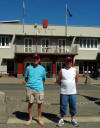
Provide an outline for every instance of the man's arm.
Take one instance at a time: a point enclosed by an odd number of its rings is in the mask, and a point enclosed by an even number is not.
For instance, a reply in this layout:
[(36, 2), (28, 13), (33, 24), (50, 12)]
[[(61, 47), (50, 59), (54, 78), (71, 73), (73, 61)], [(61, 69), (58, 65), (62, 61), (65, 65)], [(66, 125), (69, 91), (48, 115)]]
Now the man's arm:
[(24, 75), (26, 83), (28, 80), (28, 71), (29, 73), (28, 68), (26, 68), (25, 75)]
[(42, 82), (43, 80), (43, 86), (45, 84), (46, 74), (45, 68), (43, 71)]
[(78, 71), (76, 69), (76, 74), (75, 81), (77, 85), (78, 82)]
[(25, 82), (29, 81), (28, 80), (28, 78), (25, 78)]
[(58, 82), (59, 86), (61, 83), (62, 71), (61, 69), (58, 76), (57, 84)]
[(45, 83), (45, 79), (41, 80), (43, 81), (43, 86)]

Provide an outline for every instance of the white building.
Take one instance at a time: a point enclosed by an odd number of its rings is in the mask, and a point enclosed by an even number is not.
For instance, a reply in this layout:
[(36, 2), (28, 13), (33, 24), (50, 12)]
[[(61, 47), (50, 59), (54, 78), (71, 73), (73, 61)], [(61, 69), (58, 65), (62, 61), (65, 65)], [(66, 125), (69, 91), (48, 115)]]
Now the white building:
[(80, 74), (83, 74), (85, 70), (86, 71), (93, 71), (100, 67), (100, 59), (99, 55), (100, 49), (100, 27), (79, 26), (66, 26), (68, 27), (61, 25), (48, 25), (47, 28), (43, 28), (42, 24), (37, 25), (33, 24), (25, 24), (24, 27), (24, 34), (23, 31), (23, 25), (18, 22), (20, 21), (13, 21), (9, 22), (1, 22), (0, 25), (0, 71), (4, 74), (16, 74), (20, 76), (24, 74), (26, 64), (28, 63), (32, 63), (33, 59), (33, 54), (37, 53), (40, 55), (41, 59), (41, 63), (46, 69), (48, 78), (56, 75), (61, 67), (64, 66), (65, 57), (70, 55), (73, 59), (74, 64), (77, 68), (78, 69)]

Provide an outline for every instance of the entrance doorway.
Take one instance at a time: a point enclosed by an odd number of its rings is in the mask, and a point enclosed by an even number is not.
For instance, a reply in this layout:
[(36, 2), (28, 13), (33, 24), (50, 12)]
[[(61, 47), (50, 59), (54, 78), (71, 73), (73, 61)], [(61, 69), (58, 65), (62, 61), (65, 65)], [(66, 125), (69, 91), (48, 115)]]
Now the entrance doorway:
[(7, 72), (10, 76), (15, 75), (14, 68), (14, 60), (7, 60)]
[(65, 67), (65, 63), (63, 62), (56, 62), (56, 74), (58, 74), (60, 70), (60, 69)]
[[(52, 62), (41, 62), (41, 65), (45, 68), (47, 77), (49, 78), (52, 77)], [(24, 62), (23, 68), (24, 70), (23, 70), (25, 74), (25, 70), (27, 66), (34, 63), (32, 62), (34, 61), (28, 61)]]
[(97, 70), (97, 62), (95, 61), (80, 61), (79, 64), (79, 74), (84, 74), (85, 72), (89, 73), (90, 71), (90, 73), (98, 71)]
[(23, 68), (23, 69), (24, 74), (27, 67), (28, 66), (34, 62), (31, 61), (26, 61), (25, 63), (24, 61)]
[(52, 77), (52, 62), (41, 62), (41, 65), (45, 68), (47, 75), (48, 78)]

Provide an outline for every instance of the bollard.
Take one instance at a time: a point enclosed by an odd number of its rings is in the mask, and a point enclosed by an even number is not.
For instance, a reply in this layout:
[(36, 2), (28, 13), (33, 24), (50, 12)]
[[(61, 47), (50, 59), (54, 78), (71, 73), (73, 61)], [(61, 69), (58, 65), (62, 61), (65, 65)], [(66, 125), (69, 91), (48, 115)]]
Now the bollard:
[(7, 110), (6, 106), (7, 108), (6, 103), (6, 97), (4, 92), (0, 91), (0, 124), (1, 124), (7, 123), (8, 117)]

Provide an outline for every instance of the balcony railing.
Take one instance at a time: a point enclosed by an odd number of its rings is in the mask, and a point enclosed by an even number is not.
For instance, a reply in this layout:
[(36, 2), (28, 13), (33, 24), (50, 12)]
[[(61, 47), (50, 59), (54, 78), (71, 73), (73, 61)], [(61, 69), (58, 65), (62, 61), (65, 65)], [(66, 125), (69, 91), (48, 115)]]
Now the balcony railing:
[(69, 47), (65, 49), (63, 48), (58, 48), (60, 47), (56, 48), (50, 47), (43, 47), (45, 48), (41, 47), (43, 48), (39, 47), (41, 48), (37, 48), (37, 52), (35, 48), (34, 49), (30, 49), (30, 48), (26, 50), (24, 47), (23, 45), (23, 47), (17, 46), (15, 46), (15, 53), (37, 53), (35, 52), (40, 53), (45, 53), (58, 54), (77, 54), (78, 52), (78, 47), (76, 46), (70, 47), (72, 48)]

